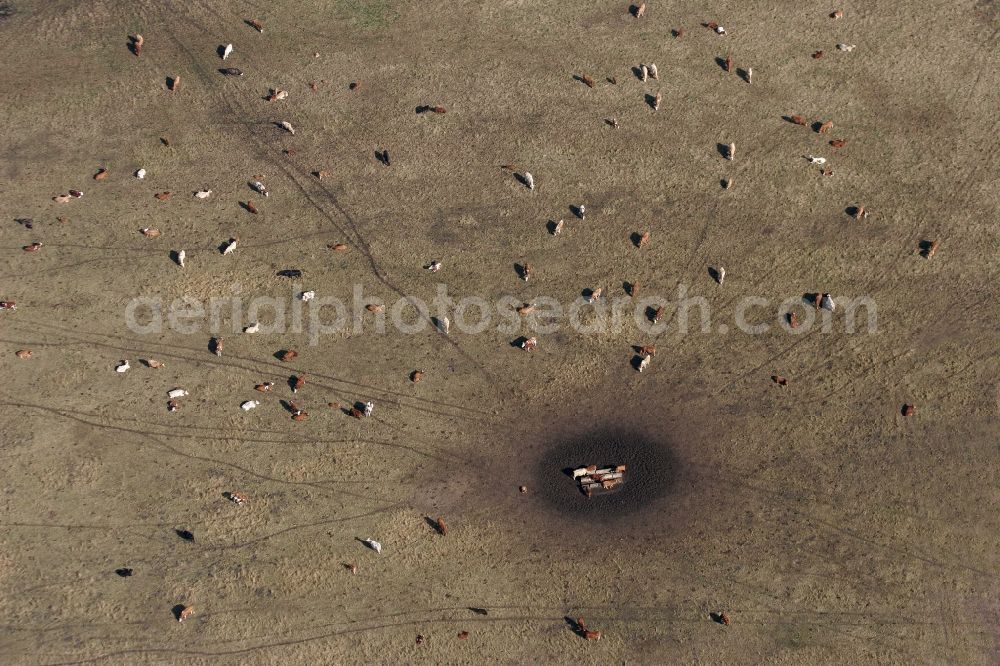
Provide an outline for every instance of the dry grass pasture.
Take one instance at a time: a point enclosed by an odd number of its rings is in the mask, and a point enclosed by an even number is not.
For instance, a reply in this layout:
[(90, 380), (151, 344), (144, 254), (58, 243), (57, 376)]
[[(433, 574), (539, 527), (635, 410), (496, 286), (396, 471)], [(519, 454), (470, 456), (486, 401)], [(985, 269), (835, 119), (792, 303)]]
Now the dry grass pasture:
[[(796, 2), (651, 0), (638, 20), (623, 2), (292, 0), (13, 0), (0, 3), (4, 119), (0, 129), (0, 299), (18, 304), (0, 313), (0, 626), (0, 661), (9, 664), (530, 664), (995, 664), (1000, 659), (998, 349), (1000, 18), (994, 0)], [(335, 331), (310, 344), (309, 331), (247, 334), (225, 330), (222, 356), (209, 352), (210, 330), (134, 332), (125, 323), (132, 299), (295, 298), (287, 269), (302, 269), (301, 287), (350, 302), (356, 284), (368, 299), (433, 298), (440, 283), (455, 297), (573, 300), (589, 288), (621, 300), (626, 281), (672, 299), (679, 285), (712, 308), (710, 330), (646, 335), (634, 320), (591, 334), (563, 325), (525, 353), (505, 331)], [(839, 309), (830, 330), (791, 334), (777, 325), (777, 303), (813, 292), (873, 299), (878, 326), (848, 334)], [(625, 461), (634, 472), (632, 489), (589, 501), (577, 494), (562, 467)], [(736, 331), (735, 312), (748, 296), (770, 300), (747, 317), (773, 324), (761, 335)], [(648, 370), (633, 369), (634, 345), (658, 346)], [(826, 134), (784, 120), (791, 114), (834, 125)], [(583, 641), (568, 621), (580, 617), (603, 639)], [(372, 417), (354, 420), (342, 408), (371, 399)], [(720, 65), (730, 55), (738, 69), (753, 67), (752, 85)], [(631, 69), (656, 62), (660, 78), (641, 82)], [(190, 392), (168, 413), (166, 392), (176, 386)], [(530, 192), (502, 164), (535, 175)], [(296, 423), (281, 402), (291, 400), (310, 414)], [(52, 199), (73, 187), (85, 195), (63, 204)], [(194, 609), (182, 624), (171, 613), (179, 603)], [(145, 37), (139, 57), (129, 51), (129, 35)], [(728, 270), (721, 287), (707, 273), (720, 264)], [(286, 383), (293, 374), (307, 381), (294, 397)], [(238, 250), (223, 257), (217, 247), (236, 236)], [(265, 199), (247, 186), (258, 178), (271, 190)], [(825, 156), (827, 177), (803, 156)], [(251, 498), (240, 507), (223, 495), (234, 490)], [(846, 211), (860, 204), (872, 214), (857, 221)], [(367, 537), (384, 544), (379, 556), (359, 542)], [(443, 105), (448, 113), (414, 113), (422, 105)], [(265, 101), (270, 88), (289, 91), (285, 100)], [(718, 149), (732, 141), (738, 150), (731, 162)], [(188, 255), (183, 270), (169, 256), (180, 248)], [(286, 363), (273, 355), (284, 348), (300, 352)], [(444, 537), (427, 520), (446, 519)], [(919, 249), (939, 240), (931, 259)]]

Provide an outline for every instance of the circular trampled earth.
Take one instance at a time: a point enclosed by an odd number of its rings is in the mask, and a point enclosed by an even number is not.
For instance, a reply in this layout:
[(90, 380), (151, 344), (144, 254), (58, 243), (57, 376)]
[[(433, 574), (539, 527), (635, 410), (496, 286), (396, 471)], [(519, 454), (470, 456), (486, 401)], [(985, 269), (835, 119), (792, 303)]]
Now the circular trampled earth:
[[(679, 460), (672, 450), (671, 443), (665, 439), (654, 439), (640, 431), (624, 428), (608, 427), (557, 437), (540, 456), (536, 465), (534, 485), (542, 501), (559, 514), (571, 519), (600, 520), (611, 520), (631, 514), (646, 508), (672, 491), (679, 474)], [(582, 493), (578, 482), (572, 478), (572, 470), (592, 464), (603, 467), (623, 464), (627, 466), (624, 485), (614, 491), (587, 497)]]

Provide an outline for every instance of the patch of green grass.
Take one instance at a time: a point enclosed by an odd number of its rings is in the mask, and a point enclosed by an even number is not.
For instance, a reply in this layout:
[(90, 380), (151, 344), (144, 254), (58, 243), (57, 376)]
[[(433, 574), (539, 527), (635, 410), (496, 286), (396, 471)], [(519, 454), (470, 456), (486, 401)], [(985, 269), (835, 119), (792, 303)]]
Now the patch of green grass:
[(336, 5), (338, 17), (344, 20), (352, 22), (356, 26), (367, 29), (376, 29), (388, 27), (399, 18), (399, 13), (395, 10), (396, 0), (337, 0)]

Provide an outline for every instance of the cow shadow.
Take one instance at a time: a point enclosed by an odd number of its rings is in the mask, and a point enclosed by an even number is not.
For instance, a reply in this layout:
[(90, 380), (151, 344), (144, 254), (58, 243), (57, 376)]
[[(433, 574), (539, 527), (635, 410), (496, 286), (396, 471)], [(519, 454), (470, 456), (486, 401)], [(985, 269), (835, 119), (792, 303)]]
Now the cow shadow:
[(529, 339), (524, 336), (520, 336), (509, 343), (511, 347), (519, 349), (523, 348), (524, 343)]
[(587, 629), (580, 619), (575, 619), (565, 615), (564, 620), (573, 633), (582, 638), (586, 639), (586, 635)]
[(444, 532), (439, 524), (437, 520), (429, 516), (425, 516), (424, 519), (425, 523), (434, 530), (437, 534), (444, 536)]

